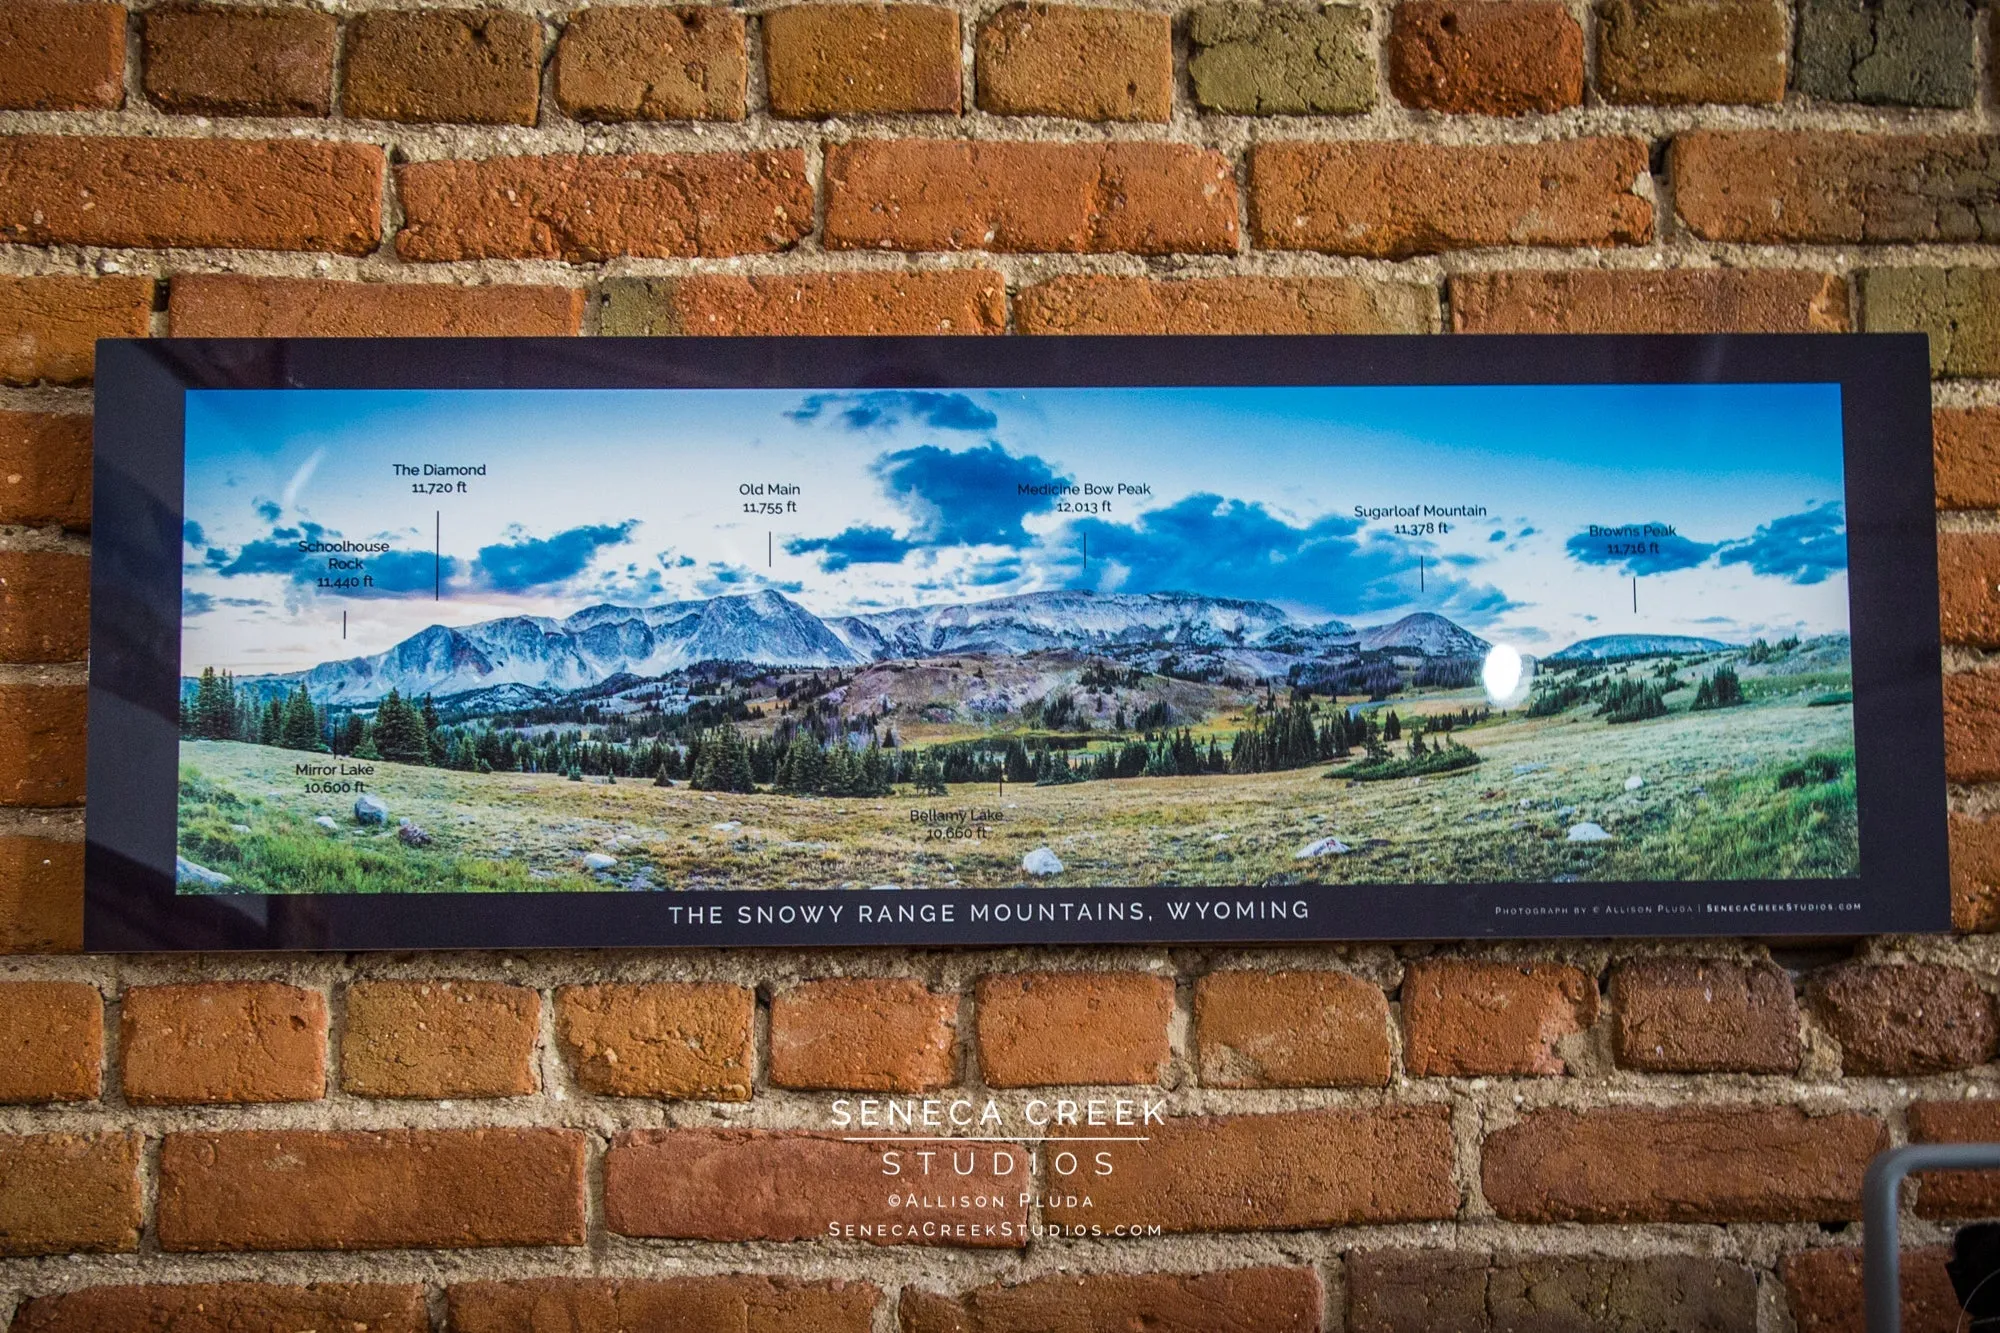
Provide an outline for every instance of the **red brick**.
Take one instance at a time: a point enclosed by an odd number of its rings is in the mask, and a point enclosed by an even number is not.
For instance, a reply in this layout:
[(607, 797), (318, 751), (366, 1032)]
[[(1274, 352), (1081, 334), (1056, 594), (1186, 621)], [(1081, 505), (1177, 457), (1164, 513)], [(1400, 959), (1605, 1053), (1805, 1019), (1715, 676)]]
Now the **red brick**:
[(0, 684), (0, 806), (53, 807), (80, 805), (84, 797), (84, 750), (86, 691), (82, 686), (30, 684)]
[(592, 7), (573, 13), (557, 48), (555, 95), (565, 114), (583, 121), (738, 120), (744, 119), (747, 66), (744, 19), (718, 4), (676, 8)]
[(1943, 679), (1947, 779), (1956, 782), (1967, 783), (2000, 780), (2000, 670), (1947, 671)]
[(92, 417), (80, 414), (54, 414), (0, 411), (0, 524), (35, 526), (56, 524), (75, 530), (87, 530), (90, 524)]
[(2000, 409), (1975, 408), (1971, 409), (1937, 409), (1933, 414), (1935, 485), (1939, 510), (2000, 509)]
[(141, 1190), (138, 1173), (142, 1143), (136, 1134), (0, 1135), (0, 1256), (76, 1253), (130, 1252), (136, 1249), (141, 1221)]
[(1480, 0), (1405, 0), (1394, 7), (1388, 49), (1389, 81), (1395, 96), (1406, 105), (1437, 112), (1507, 116), (1552, 112), (1581, 103), (1584, 83), (1583, 29), (1563, 4), (1529, 0), (1498, 4)]
[(82, 950), (82, 879), (83, 845), (81, 841), (62, 841), (30, 836), (0, 836), (0, 954), (74, 952)]
[(1788, 6), (1769, 0), (1601, 0), (1598, 6), (1597, 89), (1608, 103), (1680, 105), (1710, 103), (1767, 104), (1783, 101), (1790, 41)]
[(1173, 72), (1171, 24), (1168, 14), (1067, 4), (1009, 3), (990, 14), (981, 25), (975, 48), (975, 78), (980, 109), (996, 114), (1053, 116), (1095, 121), (1167, 121), (1172, 108)]
[(571, 986), (560, 989), (556, 995), (558, 1036), (581, 1088), (588, 1092), (611, 1095), (746, 1101), (752, 1096), (754, 996), (747, 988), (726, 984), (652, 983), (648, 984)]
[(167, 1134), (161, 1150), (156, 1227), (161, 1248), (170, 1252), (580, 1245), (584, 1240), (585, 1140), (581, 1132), (553, 1129), (326, 1131), (296, 1130)]
[(1620, 1067), (1660, 1073), (1797, 1073), (1801, 1053), (1798, 1007), (1790, 975), (1774, 964), (1671, 957), (1634, 960), (1619, 965), (1611, 980), (1611, 1000), (1615, 1013), (1615, 1054)]
[(1920, 1075), (1974, 1067), (1993, 1059), (1996, 1047), (1996, 1024), (1993, 1000), (1968, 971), (1931, 964), (1870, 965), (1855, 963), (1829, 969), (1814, 977), (1810, 991), (1821, 1024), (1842, 1044), (1842, 1070), (1849, 1075)]
[(912, 272), (862, 272), (762, 275), (704, 274), (673, 278), (614, 278), (605, 280), (600, 332), (621, 335), (794, 335), (979, 334), (1004, 332), (1006, 323), (1005, 278), (985, 268)]
[(789, 119), (889, 113), (959, 113), (962, 108), (959, 17), (951, 8), (917, 4), (806, 3), (766, 10), (762, 15), (771, 114)]
[(1938, 547), (1942, 637), (1946, 643), (1990, 647), (2000, 643), (2000, 534), (1988, 532), (1945, 531), (1938, 534)]
[(1960, 932), (2000, 932), (2000, 819), (1976, 817), (1953, 811), (1949, 816), (1949, 826), (1953, 927)]
[(429, 1333), (430, 1325), (423, 1286), (324, 1283), (296, 1286), (249, 1282), (94, 1287), (27, 1300), (16, 1315), (11, 1333), (253, 1333), (306, 1330), (316, 1333)]
[(1400, 333), (1435, 332), (1439, 316), (1436, 290), (1409, 283), (1380, 283), (1342, 277), (1280, 277), (1242, 276), (1172, 280), (1078, 274), (1053, 279), (1025, 288), (1016, 299), (1016, 322), (1022, 333), (1125, 334), (1207, 334)]
[(75, 136), (20, 135), (0, 141), (0, 242), (35, 245), (72, 244), (124, 247), (178, 247), (369, 253), (380, 243), (384, 152), (374, 145), (293, 140), (90, 138)]
[(580, 332), (584, 293), (578, 288), (512, 285), (466, 286), (436, 283), (363, 283), (328, 280), (247, 277), (236, 275), (188, 275), (172, 280), (169, 313), (172, 337), (563, 336)]
[(1379, 986), (1339, 972), (1229, 970), (1201, 976), (1194, 994), (1200, 1081), (1211, 1087), (1384, 1086), (1391, 1077), (1388, 1000)]
[(1099, 1330), (1156, 1330), (1160, 1333), (1318, 1333), (1323, 1296), (1317, 1274), (1310, 1267), (1254, 1267), (1192, 1274), (1138, 1273), (1057, 1274), (1011, 1284), (995, 1283), (950, 1296), (905, 1286), (899, 1301), (901, 1333), (1095, 1333)]
[[(1917, 1174), (1916, 1211), (1922, 1216), (1932, 1218), (1989, 1218), (2000, 1212), (2000, 1171), (1973, 1172), (1929, 1172)], [(1907, 1109), (1911, 1142), (1919, 1143), (1990, 1143), (2000, 1139), (2000, 1102), (1981, 1100), (1916, 1102)]]
[[(0, 277), (0, 384), (23, 385), (44, 381), (60, 384), (87, 384), (93, 375), (94, 343), (99, 338), (146, 337), (149, 331), (154, 289), (151, 278)], [(0, 179), (0, 200), (8, 194), (4, 179)]]
[(1146, 1084), (1158, 1081), (1170, 1056), (1168, 1025), (1172, 1014), (1174, 985), (1170, 978), (1140, 973), (1098, 972), (994, 974), (979, 978), (976, 989), (976, 1032), (981, 1072), (990, 1087), (1016, 1087), (1067, 1084)]
[(1902, 135), (1775, 131), (1694, 131), (1675, 137), (1669, 161), (1678, 213), (1698, 238), (1760, 243), (1858, 243), (1984, 241), (1992, 238), (1984, 217), (2000, 178), (1992, 159), (1992, 140), (1972, 135)]
[[(631, 1132), (616, 1139), (604, 1158), (605, 1224), (624, 1236), (723, 1241), (859, 1240), (878, 1244), (921, 1243), (985, 1247), (1026, 1245), (1027, 1198), (1032, 1191), (1028, 1149), (1012, 1144), (980, 1143), (963, 1146), (845, 1141), (831, 1134), (693, 1129)], [(889, 1201), (912, 1191), (936, 1204), (916, 1211)], [(982, 1208), (970, 1201), (979, 1198), (1002, 1201)]]
[(748, 1333), (869, 1333), (881, 1291), (870, 1284), (845, 1280), (810, 1283), (779, 1277), (740, 1275), (659, 1280), (554, 1278), (537, 1280), (464, 1282), (448, 1287), (449, 1321), (453, 1333), (522, 1333), (526, 1330), (560, 1329), (568, 1333), (629, 1333), (653, 1329), (705, 1333), (709, 1330), (744, 1330)]
[(826, 169), (828, 199), (823, 242), (830, 248), (1020, 252), (1231, 253), (1237, 246), (1237, 193), (1229, 162), (1216, 151), (1178, 144), (1129, 141), (1093, 143), (864, 140), (828, 147)]
[(536, 1091), (535, 1054), (540, 1029), (541, 996), (534, 988), (481, 981), (385, 981), (356, 983), (347, 989), (340, 1072), (344, 1090), (364, 1096), (442, 1098), (522, 1096)]
[(1656, 1333), (1740, 1333), (1757, 1325), (1757, 1278), (1741, 1264), (1679, 1255), (1630, 1259), (1588, 1255), (1490, 1255), (1459, 1250), (1350, 1251), (1346, 1258), (1348, 1333), (1421, 1333), (1448, 1328), (1457, 1333), (1513, 1333), (1517, 1330), (1644, 1330)]
[(1455, 331), (1477, 333), (1598, 333), (1845, 332), (1851, 327), (1847, 281), (1836, 274), (1800, 270), (1752, 269), (1594, 270), (1539, 270), (1456, 274), (1451, 279), (1450, 300)]
[[(1054, 1161), (1063, 1144), (1044, 1149), (1046, 1190), (1065, 1199), (1044, 1203), (1044, 1218), (1066, 1224), (1159, 1226), (1167, 1232), (1317, 1229), (1450, 1218), (1458, 1208), (1461, 1195), (1454, 1177), (1450, 1111), (1440, 1105), (1353, 1110), (1324, 1110), (1177, 1119), (1131, 1132), (1147, 1135), (1146, 1142), (1074, 1145), (1078, 1168), (1066, 1177)], [(1098, 1175), (1097, 1153), (1108, 1152), (1112, 1170)]]
[(1632, 191), (1648, 169), (1647, 145), (1638, 139), (1598, 138), (1535, 143), (1462, 146), (1392, 142), (1273, 143), (1258, 145), (1250, 153), (1250, 217), (1252, 238), (1259, 248), (1306, 250), (1389, 258), (1489, 246), (1606, 246), (1647, 242), (1653, 235), (1653, 204)]
[(90, 562), (88, 556), (50, 551), (0, 551), (0, 663), (48, 663), (80, 660), (86, 655), (89, 633)]
[(660, 257), (714, 256), (773, 252), (789, 248), (812, 229), (813, 199), (800, 150), (763, 152), (530, 156), (418, 163), (397, 169), (407, 221), (396, 237), (399, 256), (414, 261), (539, 257), (591, 264), (622, 256)]
[(395, 121), (533, 125), (537, 118), (543, 31), (534, 16), (498, 9), (441, 9), (420, 11), (379, 10), (362, 13), (349, 23), (346, 36), (342, 111), (347, 118)]
[(122, 5), (90, 3), (44, 3), (39, 0), (12, 0), (0, 9), (0, 108), (49, 111), (113, 109), (124, 103), (125, 30), (126, 12)]
[(786, 1088), (922, 1092), (949, 1086), (957, 1078), (957, 995), (935, 993), (917, 979), (851, 979), (812, 980), (775, 995), (770, 1003), (770, 1082)]
[(72, 1102), (95, 1099), (100, 1093), (104, 1047), (102, 997), (94, 986), (80, 983), (26, 981), (0, 984), (0, 1103)]
[(1847, 1221), (1859, 1218), (1861, 1180), (1869, 1159), (1887, 1144), (1883, 1124), (1870, 1116), (1850, 1113), (1814, 1117), (1788, 1106), (1540, 1110), (1487, 1137), (1482, 1170), (1485, 1197), (1503, 1219), (1527, 1222), (1656, 1222)]
[[(1823, 1248), (1787, 1255), (1779, 1266), (1798, 1333), (1867, 1333), (1862, 1272), (1862, 1251), (1858, 1248)], [(1945, 1266), (1950, 1250), (1945, 1246), (1902, 1250), (1900, 1264), (1902, 1327), (1906, 1333), (1958, 1333), (1961, 1323), (1959, 1303)]]
[(325, 1095), (326, 1000), (320, 992), (273, 982), (208, 982), (131, 988), (123, 992), (120, 1023), (124, 1089), (127, 1100), (136, 1104), (250, 1103), (313, 1100)]
[(330, 110), (336, 23), (331, 15), (300, 6), (261, 8), (200, 4), (170, 4), (145, 12), (145, 93), (155, 105), (169, 112), (216, 115), (325, 116)]
[(1596, 1022), (1598, 999), (1595, 979), (1570, 965), (1441, 959), (1411, 963), (1402, 984), (1402, 1013), (1406, 1034), (1405, 1065), (1417, 1077), (1481, 1075), (1558, 1075), (1567, 1071), (1556, 1044)]

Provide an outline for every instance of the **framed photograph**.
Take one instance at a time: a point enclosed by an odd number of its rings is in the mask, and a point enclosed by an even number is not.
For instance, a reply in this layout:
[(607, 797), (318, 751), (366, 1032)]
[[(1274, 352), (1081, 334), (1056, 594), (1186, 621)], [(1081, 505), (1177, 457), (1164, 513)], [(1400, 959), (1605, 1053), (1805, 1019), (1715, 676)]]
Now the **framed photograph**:
[(1949, 920), (1928, 364), (1921, 336), (122, 341), (98, 348), (86, 929), (92, 950), (1200, 942), (1653, 934), (1815, 935), (1946, 929)]

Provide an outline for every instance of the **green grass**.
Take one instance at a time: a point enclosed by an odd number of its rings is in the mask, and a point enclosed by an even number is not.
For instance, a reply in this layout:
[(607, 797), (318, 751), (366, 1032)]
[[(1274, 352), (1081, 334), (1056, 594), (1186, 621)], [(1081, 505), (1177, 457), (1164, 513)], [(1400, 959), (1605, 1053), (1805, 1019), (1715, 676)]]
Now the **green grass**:
[(1816, 753), (1794, 762), (1773, 762), (1749, 774), (1712, 779), (1702, 797), (1660, 820), (1607, 855), (1597, 868), (1595, 878), (1658, 879), (1669, 866), (1674, 877), (1722, 879), (1843, 877), (1853, 875), (1858, 864), (1858, 839), (1852, 747), (1841, 751)]

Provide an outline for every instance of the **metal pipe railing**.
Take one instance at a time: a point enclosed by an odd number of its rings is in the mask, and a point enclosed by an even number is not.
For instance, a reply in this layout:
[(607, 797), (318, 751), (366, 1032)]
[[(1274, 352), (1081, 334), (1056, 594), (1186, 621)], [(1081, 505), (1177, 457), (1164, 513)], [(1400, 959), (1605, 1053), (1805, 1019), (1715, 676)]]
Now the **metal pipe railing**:
[(1867, 1333), (1901, 1333), (1900, 1246), (1900, 1185), (1910, 1173), (1918, 1171), (1962, 1171), (2000, 1168), (2000, 1143), (1910, 1145), (1881, 1153), (1872, 1160), (1865, 1174), (1863, 1194), (1864, 1247), (1864, 1293)]

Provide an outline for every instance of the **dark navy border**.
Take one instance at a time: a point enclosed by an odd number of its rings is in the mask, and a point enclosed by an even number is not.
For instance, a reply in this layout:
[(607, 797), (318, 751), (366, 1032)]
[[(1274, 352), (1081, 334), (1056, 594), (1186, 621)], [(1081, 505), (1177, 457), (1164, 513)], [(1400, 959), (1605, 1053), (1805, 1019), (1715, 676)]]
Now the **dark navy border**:
[[(1948, 929), (1949, 901), (1928, 351), (1922, 335), (1452, 336), (1385, 337), (106, 340), (97, 349), (85, 938), (91, 951), (1218, 942), (1659, 935), (1849, 935)], [(420, 895), (196, 896), (173, 893), (177, 773), (183, 393), (188, 388), (1008, 387), (1838, 381), (1845, 431), (1862, 873), (1851, 880), (1637, 884), (1353, 885), (1226, 889), (1177, 888)]]

